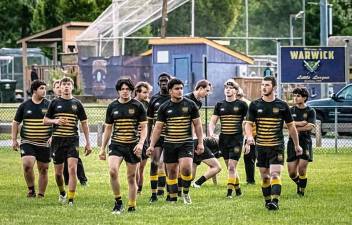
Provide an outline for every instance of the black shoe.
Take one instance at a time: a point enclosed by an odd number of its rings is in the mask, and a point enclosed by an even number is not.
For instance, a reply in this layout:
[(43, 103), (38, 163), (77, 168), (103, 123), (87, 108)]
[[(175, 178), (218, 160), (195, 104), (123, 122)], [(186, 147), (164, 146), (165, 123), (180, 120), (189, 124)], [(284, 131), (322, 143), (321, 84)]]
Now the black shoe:
[(265, 201), (265, 208), (269, 209), (269, 205), (270, 201)]
[(170, 196), (171, 195), (167, 195), (166, 199), (164, 200), (168, 202), (171, 201)]
[(36, 192), (30, 191), (27, 193), (27, 198), (35, 198), (36, 196)]
[(298, 191), (297, 194), (301, 197), (305, 196), (304, 195), (304, 192), (300, 191)]
[(158, 201), (158, 200), (157, 196), (153, 195), (150, 197), (149, 203), (153, 203)]
[(130, 207), (128, 207), (128, 212), (135, 212), (136, 210), (136, 208), (132, 206)]
[(123, 204), (121, 204), (123, 203), (119, 204), (115, 202), (115, 205), (112, 211), (113, 214), (121, 214), (122, 213), (124, 209), (123, 208)]
[(182, 197), (182, 191), (178, 191), (178, 197)]
[(235, 190), (236, 194), (236, 196), (241, 196), (242, 194), (240, 187), (239, 189), (237, 189)]
[(87, 186), (87, 182), (86, 181), (82, 181), (80, 182), (81, 186)]
[(247, 181), (247, 185), (255, 185), (255, 181)]
[(268, 211), (269, 210), (278, 210), (279, 208), (278, 202), (277, 204), (275, 201), (271, 201), (271, 202), (267, 204)]

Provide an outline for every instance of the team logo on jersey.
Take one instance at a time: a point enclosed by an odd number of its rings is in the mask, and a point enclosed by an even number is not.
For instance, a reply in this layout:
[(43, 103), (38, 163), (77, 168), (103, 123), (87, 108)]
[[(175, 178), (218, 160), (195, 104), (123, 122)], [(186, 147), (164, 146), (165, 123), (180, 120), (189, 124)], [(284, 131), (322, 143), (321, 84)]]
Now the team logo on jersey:
[(236, 153), (239, 153), (240, 151), (240, 147), (238, 146), (237, 145), (234, 149), (235, 154)]
[(44, 109), (41, 109), (42, 113), (45, 114), (47, 113), (47, 109), (46, 108), (42, 108)]
[(31, 110), (27, 110), (27, 114), (32, 114), (32, 111)]
[(279, 162), (280, 160), (280, 162), (283, 161), (283, 155), (282, 154), (278, 154), (277, 158)]
[(168, 114), (172, 113), (172, 110), (168, 110), (167, 113), (170, 113)]
[(114, 111), (113, 113), (114, 115), (118, 115), (119, 113), (119, 111)]
[(62, 109), (62, 107), (63, 106), (59, 105), (58, 104), (57, 109)]
[(258, 109), (257, 112), (259, 113), (263, 113), (263, 109)]
[(77, 105), (75, 104), (72, 105), (72, 110), (75, 111), (77, 110)]
[(131, 115), (135, 113), (135, 109), (131, 108), (129, 110), (128, 108), (128, 113)]
[(236, 106), (233, 108), (234, 112), (238, 112), (239, 111), (239, 107)]
[(298, 116), (296, 114), (292, 114), (293, 118), (294, 117)]
[(273, 108), (273, 113), (276, 114), (280, 111), (280, 109), (276, 107)]
[(159, 106), (160, 104), (161, 103), (157, 102), (156, 101), (155, 106)]
[(220, 111), (225, 111), (225, 109), (223, 108), (221, 108)]
[(308, 114), (306, 113), (305, 114), (304, 112), (303, 117), (305, 120), (308, 118)]
[(188, 111), (188, 107), (182, 107), (182, 112), (187, 113)]

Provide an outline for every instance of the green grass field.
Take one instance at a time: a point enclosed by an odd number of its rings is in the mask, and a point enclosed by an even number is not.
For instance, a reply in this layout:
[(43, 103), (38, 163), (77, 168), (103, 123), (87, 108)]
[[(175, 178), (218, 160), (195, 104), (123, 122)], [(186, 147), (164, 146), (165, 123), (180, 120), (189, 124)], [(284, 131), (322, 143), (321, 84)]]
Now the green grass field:
[[(286, 170), (283, 174), (283, 188), (279, 211), (273, 212), (264, 208), (260, 189), (258, 173), (256, 185), (246, 186), (242, 158), (239, 167), (243, 196), (232, 199), (226, 199), (226, 170), (222, 171), (218, 179), (219, 183), (216, 187), (210, 180), (200, 189), (191, 189), (193, 205), (185, 205), (180, 201), (175, 205), (171, 205), (162, 200), (151, 206), (148, 202), (150, 191), (149, 187), (148, 176), (146, 176), (145, 184), (142, 194), (137, 201), (137, 213), (130, 214), (126, 212), (121, 215), (112, 215), (111, 211), (113, 204), (112, 194), (110, 188), (107, 167), (107, 163), (97, 159), (97, 150), (90, 157), (83, 157), (87, 175), (89, 180), (89, 185), (85, 188), (78, 186), (76, 202), (73, 208), (64, 205), (60, 205), (57, 201), (58, 194), (53, 175), (53, 168), (51, 164), (49, 171), (49, 185), (44, 199), (26, 199), (26, 184), (23, 178), (19, 154), (3, 147), (0, 151), (0, 224), (137, 224), (351, 224), (352, 212), (352, 175), (351, 171), (352, 153), (325, 154), (319, 153), (315, 155), (315, 161), (310, 165), (308, 177), (308, 186), (305, 197), (301, 198), (295, 194), (295, 186), (288, 177)], [(121, 174), (122, 192), (124, 203), (128, 202), (127, 197), (125, 166), (121, 165)], [(204, 171), (205, 167), (201, 166), (198, 172)]]

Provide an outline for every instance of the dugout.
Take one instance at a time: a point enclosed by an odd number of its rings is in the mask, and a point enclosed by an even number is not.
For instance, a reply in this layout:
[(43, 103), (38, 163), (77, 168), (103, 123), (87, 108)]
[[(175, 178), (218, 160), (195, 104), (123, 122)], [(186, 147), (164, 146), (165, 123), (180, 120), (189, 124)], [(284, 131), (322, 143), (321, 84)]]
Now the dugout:
[(241, 73), (245, 69), (248, 64), (253, 64), (254, 60), (250, 57), (246, 55), (231, 49), (214, 41), (204, 38), (199, 38), (182, 37), (178, 38), (160, 38), (150, 39), (149, 43), (152, 47), (152, 51), (149, 52), (152, 58), (152, 68), (154, 92), (157, 92), (157, 76), (162, 72), (166, 72), (175, 76), (183, 81), (185, 85), (184, 90), (184, 94), (192, 91), (197, 81), (201, 79), (207, 79), (211, 81), (214, 87), (213, 94), (208, 97), (208, 105), (213, 105), (220, 99), (224, 99), (223, 88), (223, 84), (227, 79), (239, 77)]

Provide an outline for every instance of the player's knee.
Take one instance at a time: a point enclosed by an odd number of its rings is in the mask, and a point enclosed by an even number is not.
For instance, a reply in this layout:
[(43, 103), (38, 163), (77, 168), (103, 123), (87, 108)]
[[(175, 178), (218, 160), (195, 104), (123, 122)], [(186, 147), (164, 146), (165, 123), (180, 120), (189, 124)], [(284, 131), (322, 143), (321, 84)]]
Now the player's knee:
[(116, 179), (118, 175), (118, 173), (117, 169), (111, 169), (113, 168), (109, 169), (109, 174), (111, 178)]
[(127, 178), (129, 185), (134, 185), (136, 182), (136, 174), (135, 173), (131, 173), (127, 175)]
[(48, 167), (42, 167), (38, 169), (40, 175), (47, 175), (48, 171)]
[(27, 165), (23, 165), (24, 172), (27, 173), (31, 172), (33, 169), (31, 166)]

